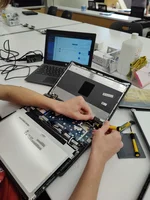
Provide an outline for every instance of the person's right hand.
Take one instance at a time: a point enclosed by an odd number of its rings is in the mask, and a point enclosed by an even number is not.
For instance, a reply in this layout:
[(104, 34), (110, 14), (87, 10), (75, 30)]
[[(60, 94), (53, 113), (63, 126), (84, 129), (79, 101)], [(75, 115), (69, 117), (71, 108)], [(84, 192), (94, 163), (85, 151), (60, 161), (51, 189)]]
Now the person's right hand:
[(110, 126), (109, 122), (105, 122), (105, 123), (100, 129), (96, 130), (94, 130), (93, 135), (92, 147), (91, 154), (98, 158), (104, 162), (104, 164), (116, 153), (123, 147), (123, 144), (121, 140), (121, 136), (119, 132), (114, 130), (109, 134), (107, 134), (108, 129), (109, 131), (109, 126)]

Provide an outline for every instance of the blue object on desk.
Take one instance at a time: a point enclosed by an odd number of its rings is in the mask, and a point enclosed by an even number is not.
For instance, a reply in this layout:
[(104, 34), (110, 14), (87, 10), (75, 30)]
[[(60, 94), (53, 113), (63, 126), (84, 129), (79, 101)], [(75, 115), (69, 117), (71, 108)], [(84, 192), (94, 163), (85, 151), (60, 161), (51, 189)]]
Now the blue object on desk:
[(84, 5), (81, 6), (81, 11), (86, 11), (87, 7)]

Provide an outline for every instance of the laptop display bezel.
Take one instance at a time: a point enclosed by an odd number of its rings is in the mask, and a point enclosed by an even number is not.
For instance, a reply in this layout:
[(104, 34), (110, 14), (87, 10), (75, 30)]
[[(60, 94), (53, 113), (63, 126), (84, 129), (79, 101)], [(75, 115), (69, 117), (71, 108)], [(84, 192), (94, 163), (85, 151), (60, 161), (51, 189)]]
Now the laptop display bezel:
[[(109, 113), (107, 120), (110, 120), (117, 108), (119, 104), (131, 86), (131, 83), (129, 81), (122, 79), (119, 78), (106, 73), (92, 68), (91, 69), (87, 69), (82, 66), (83, 65), (78, 65), (78, 63), (72, 62), (68, 65), (67, 71), (66, 69), (65, 71), (55, 84), (52, 88), (50, 88), (49, 92), (46, 94), (49, 95), (55, 94), (55, 89), (57, 86), (59, 82), (70, 68), (73, 64), (75, 67), (82, 68), (83, 68), (83, 70), (87, 71), (87, 70), (94, 74), (96, 74), (100, 76), (105, 77), (107, 79), (109, 79), (115, 82), (118, 82), (120, 84), (125, 84), (126, 86), (126, 91), (122, 92), (122, 96), (120, 97), (119, 101), (116, 102), (116, 104), (111, 112), (112, 113)], [(60, 98), (58, 95), (58, 99)], [(64, 101), (61, 99), (60, 99), (60, 100)]]
[(61, 66), (65, 66), (66, 67), (71, 62), (64, 62), (49, 60), (47, 59), (48, 55), (48, 42), (49, 38), (51, 35), (63, 37), (70, 38), (84, 39), (91, 40), (92, 42), (90, 52), (88, 65), (82, 65), (88, 68), (90, 68), (91, 67), (93, 54), (95, 42), (96, 36), (96, 34), (92, 33), (77, 32), (67, 31), (51, 30), (47, 30), (46, 34), (45, 49), (44, 60), (44, 64), (49, 64)]

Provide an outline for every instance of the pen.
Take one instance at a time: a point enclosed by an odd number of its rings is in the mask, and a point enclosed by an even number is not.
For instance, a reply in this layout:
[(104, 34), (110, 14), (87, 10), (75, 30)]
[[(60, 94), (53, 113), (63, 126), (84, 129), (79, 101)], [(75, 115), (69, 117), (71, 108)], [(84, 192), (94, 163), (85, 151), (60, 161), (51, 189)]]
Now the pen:
[(133, 132), (131, 126), (130, 129), (131, 130), (130, 135), (132, 142), (135, 155), (135, 157), (139, 157), (140, 155), (137, 144), (135, 138), (135, 136)]

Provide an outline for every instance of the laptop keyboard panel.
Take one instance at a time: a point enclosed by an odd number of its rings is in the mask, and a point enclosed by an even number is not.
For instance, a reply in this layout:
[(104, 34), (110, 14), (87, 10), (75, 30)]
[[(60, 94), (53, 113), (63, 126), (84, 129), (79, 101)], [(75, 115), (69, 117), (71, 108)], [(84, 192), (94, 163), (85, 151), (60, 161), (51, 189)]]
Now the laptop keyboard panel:
[(36, 70), (36, 74), (46, 75), (54, 77), (59, 77), (63, 74), (66, 69), (65, 67), (55, 66), (57, 65), (51, 65), (46, 64), (42, 65), (39, 69)]

